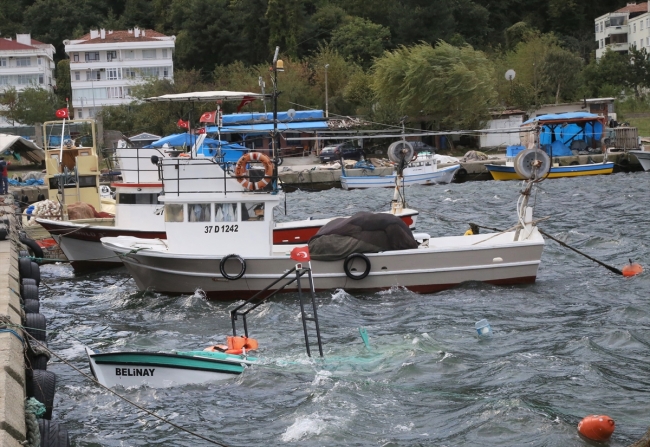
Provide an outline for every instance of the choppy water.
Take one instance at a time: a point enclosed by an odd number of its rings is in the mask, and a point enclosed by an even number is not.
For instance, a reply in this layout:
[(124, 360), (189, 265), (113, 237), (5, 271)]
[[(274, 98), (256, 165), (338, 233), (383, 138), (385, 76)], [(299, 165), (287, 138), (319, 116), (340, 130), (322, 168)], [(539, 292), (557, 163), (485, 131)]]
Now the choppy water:
[[(576, 433), (576, 424), (585, 415), (602, 412), (616, 419), (617, 427), (609, 446), (625, 446), (640, 438), (650, 424), (650, 274), (626, 280), (548, 240), (536, 285), (501, 287), (472, 283), (438, 294), (419, 295), (403, 290), (352, 296), (342, 290), (318, 294), (319, 314), (327, 357), (324, 361), (306, 358), (297, 301), (291, 294), (268, 304), (251, 321), (251, 335), (259, 339), (264, 364), (250, 368), (236, 380), (164, 389), (118, 389), (123, 395), (187, 428), (231, 446), (286, 445), (315, 446), (588, 446)], [(51, 331), (49, 346), (82, 370), (89, 372), (81, 341), (101, 350), (142, 350), (200, 349), (214, 342), (222, 342), (231, 329), (228, 314), (234, 303), (208, 303), (199, 296), (166, 296), (138, 293), (125, 270), (75, 277), (68, 265), (43, 266), (42, 308)], [(649, 174), (639, 173), (545, 181), (536, 197), (536, 217), (552, 216), (541, 228), (595, 257), (620, 268), (630, 257), (650, 267), (647, 239)], [(57, 360), (47, 367), (58, 375), (54, 417), (67, 425), (76, 446), (210, 445), (140, 413), (88, 381)], [(421, 212), (418, 228), (436, 235), (463, 234), (469, 221), (501, 228), (513, 225), (518, 183), (492, 181), (406, 189), (409, 203)], [(298, 192), (287, 195), (291, 219), (386, 209), (390, 190), (350, 191), (332, 190), (318, 193)], [(478, 340), (473, 323), (487, 317), (495, 333), (490, 340)], [(368, 328), (372, 350), (366, 351), (357, 333), (360, 326)]]

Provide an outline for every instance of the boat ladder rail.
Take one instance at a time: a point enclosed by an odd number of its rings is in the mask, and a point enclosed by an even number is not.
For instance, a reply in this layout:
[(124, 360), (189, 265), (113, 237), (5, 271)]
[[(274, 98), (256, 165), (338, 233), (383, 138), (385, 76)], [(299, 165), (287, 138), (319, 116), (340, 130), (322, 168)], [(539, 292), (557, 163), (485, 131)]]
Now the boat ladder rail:
[[(311, 357), (310, 341), (309, 336), (308, 323), (313, 323), (320, 356), (324, 357), (315, 297), (315, 292), (311, 268), (303, 268), (301, 264), (297, 264), (296, 266), (285, 273), (278, 279), (231, 311), (231, 320), (233, 332), (233, 336), (237, 336), (236, 327), (236, 322), (240, 316), (243, 323), (244, 335), (248, 338), (248, 329), (246, 317), (249, 313), (265, 302), (284, 290), (288, 286), (296, 282), (299, 298), (306, 351), (308, 356)], [(309, 286), (309, 292), (305, 291), (302, 287), (301, 278), (307, 274)], [(268, 293), (271, 288), (286, 279), (287, 282), (269, 294)], [(311, 314), (308, 308), (311, 301)], [(295, 273), (295, 277), (290, 277), (291, 273)]]

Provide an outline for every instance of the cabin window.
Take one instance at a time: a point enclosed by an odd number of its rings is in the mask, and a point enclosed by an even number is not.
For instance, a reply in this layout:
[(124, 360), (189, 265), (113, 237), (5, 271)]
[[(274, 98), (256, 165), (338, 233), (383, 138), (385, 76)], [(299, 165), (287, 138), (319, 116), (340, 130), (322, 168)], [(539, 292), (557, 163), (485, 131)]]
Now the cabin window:
[(236, 222), (238, 219), (237, 212), (238, 208), (238, 204), (234, 203), (216, 203), (215, 206), (215, 222)]
[(211, 205), (208, 203), (196, 203), (192, 204), (188, 204), (188, 222), (207, 222), (211, 221)]
[(158, 198), (159, 194), (157, 193), (118, 193), (117, 199), (117, 203), (122, 204), (159, 204)]
[(164, 208), (165, 222), (183, 222), (183, 204), (166, 204)]
[(242, 221), (264, 221), (264, 202), (259, 203), (242, 203)]

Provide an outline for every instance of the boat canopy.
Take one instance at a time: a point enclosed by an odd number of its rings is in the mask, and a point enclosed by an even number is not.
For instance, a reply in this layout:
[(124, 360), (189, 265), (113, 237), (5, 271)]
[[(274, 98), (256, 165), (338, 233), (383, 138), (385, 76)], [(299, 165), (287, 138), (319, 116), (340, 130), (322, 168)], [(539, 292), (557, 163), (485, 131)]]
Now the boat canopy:
[(603, 117), (595, 114), (584, 112), (568, 112), (570, 113), (552, 114), (548, 114), (537, 116), (526, 121), (521, 125), (524, 126), (532, 123), (559, 122), (565, 122), (572, 121), (570, 122), (587, 121), (596, 121), (603, 120)]
[[(214, 157), (220, 148), (226, 162), (236, 162), (249, 149), (236, 143), (229, 143), (226, 141), (217, 140), (209, 138), (205, 138), (200, 148), (198, 147), (197, 156)], [(161, 148), (166, 144), (171, 147), (184, 147), (191, 148), (200, 137), (197, 135), (191, 135), (188, 133), (183, 133), (179, 134), (174, 134), (167, 136), (143, 148)]]
[(205, 92), (196, 92), (173, 94), (169, 94), (156, 97), (145, 98), (144, 100), (148, 102), (166, 102), (185, 101), (189, 102), (196, 101), (208, 101), (229, 100), (234, 101), (253, 98), (256, 99), (260, 99), (266, 97), (270, 97), (270, 95), (263, 95), (258, 93), (248, 92), (226, 91), (207, 91)]
[[(266, 123), (264, 124), (254, 124), (236, 125), (224, 126), (220, 128), (216, 126), (210, 126), (205, 130), (209, 133), (213, 133), (218, 131), (223, 134), (228, 133), (255, 134), (267, 134), (273, 130), (273, 123)], [(294, 131), (310, 131), (325, 130), (329, 129), (327, 121), (310, 121), (306, 122), (297, 122), (277, 123), (277, 129), (279, 132)]]
[[(264, 113), (254, 112), (252, 113), (242, 113), (223, 115), (222, 120), (222, 125), (241, 124), (253, 124), (272, 123), (273, 119), (273, 112)], [(311, 120), (324, 120), (324, 114), (322, 110), (304, 110), (302, 111), (296, 111), (293, 113), (293, 117), (290, 117), (288, 112), (277, 112), (277, 119), (281, 122), (295, 122)]]
[[(541, 115), (526, 121), (522, 124), (522, 128), (529, 128), (537, 123), (541, 126), (539, 137), (539, 146), (552, 156), (574, 156), (573, 150), (579, 151), (599, 147), (602, 136), (604, 118), (598, 115), (584, 112), (573, 112), (571, 113)], [(522, 143), (525, 138), (522, 134)]]

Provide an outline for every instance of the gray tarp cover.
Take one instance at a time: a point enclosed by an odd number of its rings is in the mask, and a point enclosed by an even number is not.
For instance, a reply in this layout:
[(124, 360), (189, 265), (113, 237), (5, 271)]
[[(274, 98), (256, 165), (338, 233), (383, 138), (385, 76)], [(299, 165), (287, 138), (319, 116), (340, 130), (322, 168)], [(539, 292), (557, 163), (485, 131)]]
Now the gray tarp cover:
[(343, 259), (353, 253), (373, 253), (388, 251), (417, 248), (418, 244), (407, 225), (399, 218), (391, 214), (379, 213), (360, 212), (350, 217), (335, 219), (321, 228), (316, 235), (311, 238), (308, 245), (311, 257), (316, 260), (331, 261)]

